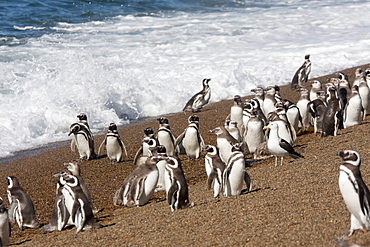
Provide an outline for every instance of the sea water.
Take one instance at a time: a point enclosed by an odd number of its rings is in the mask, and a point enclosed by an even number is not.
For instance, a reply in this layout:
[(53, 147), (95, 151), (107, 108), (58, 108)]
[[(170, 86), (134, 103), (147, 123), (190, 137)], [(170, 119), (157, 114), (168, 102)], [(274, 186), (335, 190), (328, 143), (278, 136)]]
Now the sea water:
[(188, 99), (202, 88), (201, 82), (205, 78), (211, 78), (210, 84), (212, 91), (211, 102), (232, 98), (235, 94), (248, 95), (251, 89), (257, 86), (280, 85), (289, 83), (298, 67), (303, 63), (305, 54), (311, 54), (312, 69), (310, 78), (370, 62), (370, 34), (369, 1), (329, 0), (312, 1), (302, 0), (269, 1), (245, 0), (153, 0), (130, 1), (106, 0), (95, 1), (75, 0), (38, 0), (0, 1), (0, 157), (12, 155), (16, 151), (42, 146), (52, 142), (68, 139), (69, 126), (77, 121), (76, 114), (85, 113), (94, 132), (104, 129), (112, 122), (122, 125), (136, 119), (181, 111)]

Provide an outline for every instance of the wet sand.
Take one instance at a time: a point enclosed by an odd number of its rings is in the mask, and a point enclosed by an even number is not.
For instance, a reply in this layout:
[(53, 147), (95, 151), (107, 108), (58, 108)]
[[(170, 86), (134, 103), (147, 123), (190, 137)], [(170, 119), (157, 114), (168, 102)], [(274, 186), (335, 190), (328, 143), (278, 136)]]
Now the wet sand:
[[(352, 149), (358, 151), (362, 157), (362, 174), (366, 184), (370, 185), (370, 160), (369, 145), (370, 115), (362, 124), (339, 131), (339, 136), (322, 138), (318, 134), (308, 133), (299, 136), (295, 143), (295, 150), (304, 155), (304, 159), (285, 158), (283, 166), (274, 166), (274, 158), (256, 161), (247, 155), (249, 166), (247, 170), (253, 182), (252, 192), (225, 198), (213, 198), (213, 192), (206, 188), (206, 176), (203, 157), (197, 161), (187, 161), (186, 156), (180, 156), (189, 187), (189, 198), (195, 205), (191, 208), (171, 212), (163, 192), (156, 193), (146, 206), (130, 208), (114, 206), (112, 200), (114, 193), (121, 185), (124, 178), (134, 170), (132, 162), (135, 154), (141, 143), (144, 128), (149, 127), (158, 128), (158, 122), (153, 118), (119, 130), (120, 134), (126, 145), (129, 156), (126, 161), (116, 164), (110, 164), (107, 157), (81, 162), (82, 175), (92, 194), (95, 207), (102, 210), (95, 216), (103, 228), (75, 234), (75, 227), (50, 233), (43, 233), (41, 229), (27, 229), (21, 232), (14, 223), (12, 229), (11, 244), (25, 246), (178, 246), (232, 246), (337, 246), (335, 239), (348, 231), (350, 226), (350, 215), (345, 206), (338, 187), (339, 166), (342, 160), (334, 155), (337, 150)], [(63, 170), (63, 163), (72, 161), (78, 158), (78, 154), (71, 152), (69, 145), (64, 145), (30, 157), (13, 160), (5, 166), (0, 167), (0, 175), (3, 189), (0, 195), (6, 201), (6, 176), (12, 175), (18, 177), (22, 186), (34, 201), (38, 221), (42, 224), (48, 224), (54, 202), (56, 182), (52, 175)], [(200, 120), (200, 130), (206, 144), (216, 144), (216, 137), (207, 131), (223, 124), (232, 104), (232, 99), (207, 105), (199, 114)], [(190, 114), (179, 113), (168, 116), (174, 136), (180, 135), (187, 125), (187, 118)], [(370, 231), (358, 231), (345, 242), (370, 246)], [(299, 94), (285, 86), (280, 89), (282, 97), (297, 103)], [(352, 83), (355, 68), (344, 70)], [(96, 151), (105, 136), (95, 136), (95, 145)], [(316, 78), (323, 82), (332, 75)], [(370, 67), (364, 64), (363, 69)]]

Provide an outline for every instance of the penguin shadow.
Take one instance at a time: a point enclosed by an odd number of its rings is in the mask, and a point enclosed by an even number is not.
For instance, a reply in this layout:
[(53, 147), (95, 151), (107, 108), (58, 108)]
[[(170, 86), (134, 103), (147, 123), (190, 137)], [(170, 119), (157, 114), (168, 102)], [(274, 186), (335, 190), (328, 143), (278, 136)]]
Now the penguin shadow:
[(10, 244), (12, 245), (21, 245), (28, 242), (32, 241), (32, 239), (25, 239), (27, 240), (22, 240), (21, 242), (15, 243)]
[[(131, 159), (125, 159), (120, 162), (116, 162), (113, 164), (116, 164), (126, 162), (132, 162), (135, 160)], [(96, 157), (95, 159), (103, 159), (108, 157), (106, 154), (105, 155), (101, 155)]]
[(259, 192), (257, 191), (264, 190), (271, 190), (271, 187), (267, 186), (269, 187), (259, 188), (257, 188), (250, 191), (248, 191), (247, 189), (243, 189), (241, 192), (241, 195), (249, 194)]

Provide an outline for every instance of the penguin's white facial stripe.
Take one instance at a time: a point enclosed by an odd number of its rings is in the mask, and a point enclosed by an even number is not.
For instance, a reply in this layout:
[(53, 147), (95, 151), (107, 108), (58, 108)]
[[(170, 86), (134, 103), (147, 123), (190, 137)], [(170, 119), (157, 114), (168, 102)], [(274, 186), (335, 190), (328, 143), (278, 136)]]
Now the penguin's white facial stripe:
[(13, 186), (13, 182), (11, 178), (9, 177), (7, 177), (8, 183), (8, 188), (12, 188)]

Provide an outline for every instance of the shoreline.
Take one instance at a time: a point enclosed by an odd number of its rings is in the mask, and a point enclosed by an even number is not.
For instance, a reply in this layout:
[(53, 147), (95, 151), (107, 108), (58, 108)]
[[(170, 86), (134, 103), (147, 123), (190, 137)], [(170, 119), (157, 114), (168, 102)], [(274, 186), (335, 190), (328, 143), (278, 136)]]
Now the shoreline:
[[(370, 154), (367, 149), (370, 144), (370, 115), (361, 123), (363, 124), (339, 131), (339, 136), (322, 138), (312, 133), (308, 133), (298, 136), (295, 145), (296, 151), (304, 155), (304, 159), (295, 160), (287, 158), (282, 166), (274, 166), (274, 158), (255, 161), (247, 169), (253, 184), (252, 191), (238, 196), (219, 198), (212, 198), (213, 192), (207, 190), (204, 158), (194, 161), (188, 161), (185, 156), (180, 156), (184, 172), (188, 182), (190, 202), (195, 205), (191, 208), (171, 212), (163, 192), (157, 192), (145, 206), (132, 208), (114, 206), (112, 200), (114, 193), (121, 185), (123, 180), (134, 168), (132, 163), (134, 155), (140, 146), (144, 128), (151, 126), (156, 130), (158, 126), (157, 117), (147, 118), (130, 126), (118, 130), (126, 146), (129, 157), (123, 162), (116, 164), (109, 164), (107, 157), (80, 162), (83, 177), (92, 194), (94, 206), (101, 211), (94, 216), (104, 228), (75, 234), (75, 227), (44, 234), (41, 229), (28, 229), (18, 232), (16, 224), (12, 224), (11, 244), (27, 246), (142, 246), (146, 245), (179, 246), (201, 245), (206, 246), (234, 245), (241, 246), (297, 246), (302, 245), (337, 246), (335, 239), (348, 231), (350, 224), (350, 214), (346, 208), (338, 188), (338, 171), (341, 161), (333, 155), (337, 150), (353, 149), (359, 152), (363, 160), (362, 172), (365, 183), (370, 185)], [(15, 160), (0, 168), (0, 177), (12, 175), (19, 178), (21, 185), (33, 200), (38, 222), (43, 225), (49, 222), (55, 198), (56, 180), (51, 176), (63, 170), (63, 163), (72, 161), (78, 158), (78, 153), (72, 153), (68, 144), (34, 156)], [(207, 131), (223, 124), (232, 104), (233, 99), (208, 104), (203, 110), (197, 114), (200, 118), (200, 129), (205, 143), (214, 145), (216, 137)], [(182, 113), (167, 114), (173, 134), (177, 137), (188, 124), (186, 119), (191, 113)], [(370, 246), (370, 231), (359, 231), (344, 242)], [(288, 86), (281, 86), (281, 96), (296, 103), (299, 95)], [(368, 68), (370, 63), (345, 70), (352, 81), (354, 70), (359, 67)], [(99, 146), (105, 134), (94, 136), (96, 149)], [(0, 196), (6, 197), (6, 180), (2, 179), (3, 192)], [(331, 77), (334, 73), (316, 78), (323, 81)]]

